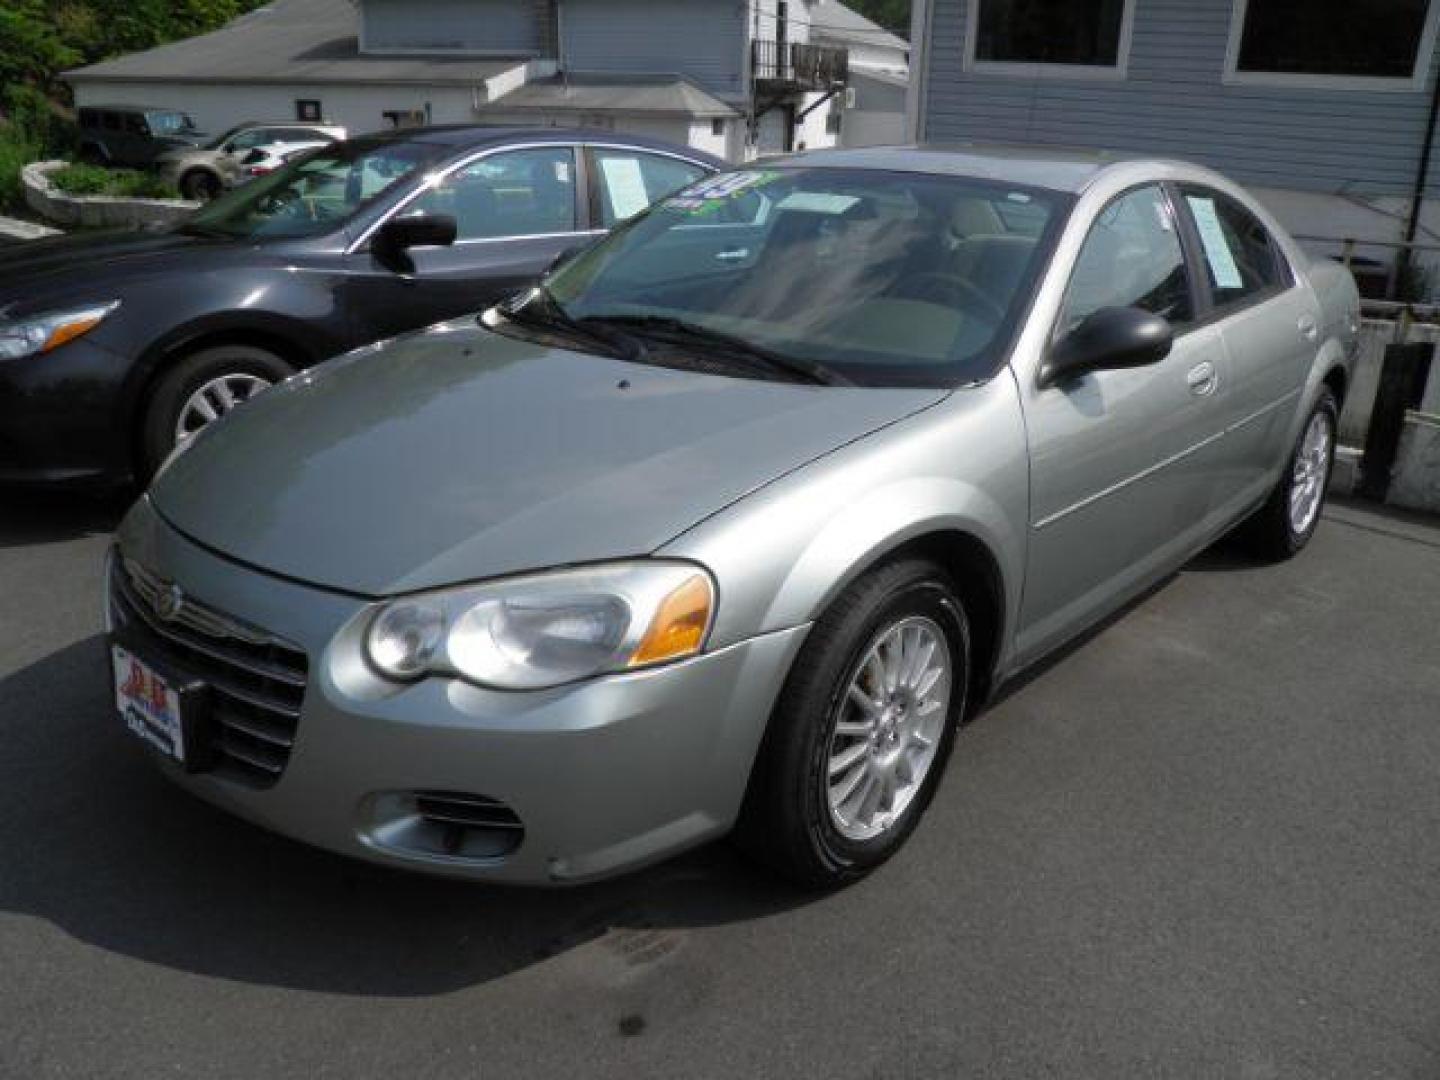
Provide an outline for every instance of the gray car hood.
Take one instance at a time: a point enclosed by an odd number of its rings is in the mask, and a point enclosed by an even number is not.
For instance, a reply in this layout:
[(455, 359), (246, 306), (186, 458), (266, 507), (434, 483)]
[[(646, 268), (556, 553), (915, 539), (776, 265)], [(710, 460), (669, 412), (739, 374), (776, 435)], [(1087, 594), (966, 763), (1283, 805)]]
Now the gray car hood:
[(645, 554), (752, 490), (826, 453), (942, 399), (941, 390), (837, 388), (735, 378), (635, 364), (505, 338), (465, 320), (363, 351), (288, 381), (208, 430), (163, 473), (150, 492), (155, 509), (174, 527), (206, 546), (259, 568), (323, 586), (376, 597), (555, 565)]

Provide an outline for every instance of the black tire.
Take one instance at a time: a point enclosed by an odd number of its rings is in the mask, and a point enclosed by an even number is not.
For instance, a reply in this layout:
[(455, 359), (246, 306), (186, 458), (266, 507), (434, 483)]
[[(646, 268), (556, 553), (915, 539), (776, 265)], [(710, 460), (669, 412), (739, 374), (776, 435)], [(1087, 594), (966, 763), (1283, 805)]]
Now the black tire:
[[(927, 808), (943, 774), (966, 705), (970, 650), (969, 623), (954, 586), (939, 566), (925, 559), (907, 559), (882, 566), (849, 585), (814, 625), (785, 683), (754, 768), (735, 838), (744, 850), (786, 877), (808, 888), (834, 888), (862, 877), (891, 857), (905, 842)], [(831, 818), (827, 789), (829, 741), (851, 678), (873, 643), (885, 628), (918, 614), (940, 626), (951, 654), (952, 678), (950, 705), (940, 730), (938, 750), (908, 806), (885, 831), (867, 841), (844, 837)]]
[[(1239, 528), (1238, 537), (1257, 557), (1272, 561), (1280, 561), (1297, 555), (1310, 541), (1318, 526), (1333, 465), (1339, 411), (1336, 399), (1330, 389), (1323, 389), (1319, 398), (1303, 424), (1295, 445), (1286, 461), (1284, 473), (1265, 503)], [(1297, 481), (1296, 468), (1306, 437), (1317, 416), (1329, 425), (1329, 449), (1325, 462), (1325, 470), (1320, 489), (1320, 505), (1306, 527), (1297, 529), (1291, 519), (1290, 508), (1291, 495)]]
[(143, 417), (140, 434), (140, 482), (147, 480), (171, 452), (176, 444), (176, 430), (182, 407), (196, 391), (210, 381), (229, 375), (258, 377), (272, 384), (277, 383), (294, 373), (294, 368), (274, 353), (255, 346), (240, 344), (225, 344), (199, 350), (181, 359), (161, 377), (154, 387)]
[(217, 175), (205, 169), (196, 168), (183, 174), (179, 183), (179, 189), (184, 198), (194, 201), (207, 202), (216, 198), (222, 193), (223, 187), (221, 180)]

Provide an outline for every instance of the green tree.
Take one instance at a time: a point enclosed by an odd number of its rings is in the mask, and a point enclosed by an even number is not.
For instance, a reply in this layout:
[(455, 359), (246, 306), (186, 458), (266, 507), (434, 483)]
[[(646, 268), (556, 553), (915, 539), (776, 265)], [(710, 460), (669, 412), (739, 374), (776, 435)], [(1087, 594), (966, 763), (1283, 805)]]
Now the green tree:
[(844, 0), (848, 5), (882, 27), (908, 38), (909, 34), (911, 7), (911, 0)]

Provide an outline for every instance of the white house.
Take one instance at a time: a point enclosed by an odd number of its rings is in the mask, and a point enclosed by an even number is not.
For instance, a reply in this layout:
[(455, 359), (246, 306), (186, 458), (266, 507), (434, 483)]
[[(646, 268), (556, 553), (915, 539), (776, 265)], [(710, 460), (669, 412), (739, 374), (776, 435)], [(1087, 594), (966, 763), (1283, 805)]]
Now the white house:
[(909, 80), (910, 45), (907, 41), (840, 3), (834, 2), (817, 5), (812, 15), (811, 38), (817, 43), (845, 49), (848, 55), (848, 84), (842, 107), (837, 105), (833, 114), (839, 126), (840, 144), (848, 147), (899, 144), (907, 140), (906, 103)]
[[(905, 43), (830, 0), (277, 0), (211, 33), (67, 72), (79, 106), (116, 103), (181, 108), (214, 133), (245, 120), (320, 119), (347, 126), (353, 133), (421, 123), (516, 123), (608, 127), (666, 138), (737, 160), (768, 152), (835, 145), (846, 128), (887, 131), (888, 117), (866, 118), (864, 100), (888, 114), (891, 101), (883, 92), (846, 94), (851, 48), (864, 52), (864, 70), (892, 92), (905, 67)], [(824, 33), (811, 31), (823, 15)]]

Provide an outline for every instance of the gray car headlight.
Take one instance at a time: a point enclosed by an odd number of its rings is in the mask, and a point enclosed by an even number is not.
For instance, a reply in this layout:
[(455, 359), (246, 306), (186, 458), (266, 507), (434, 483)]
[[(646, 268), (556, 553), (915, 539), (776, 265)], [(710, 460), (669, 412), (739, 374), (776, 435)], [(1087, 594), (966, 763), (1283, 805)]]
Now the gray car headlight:
[(49, 352), (91, 331), (119, 306), (119, 300), (45, 313), (16, 321), (0, 321), (0, 360), (17, 358)]
[(485, 686), (515, 690), (549, 688), (607, 672), (646, 667), (694, 655), (701, 650), (713, 619), (716, 589), (708, 573), (692, 563), (646, 560), (551, 572), (476, 586), (416, 595), (388, 603), (376, 611), (365, 634), (365, 649), (370, 665), (390, 680), (409, 681), (431, 674), (454, 675)]

